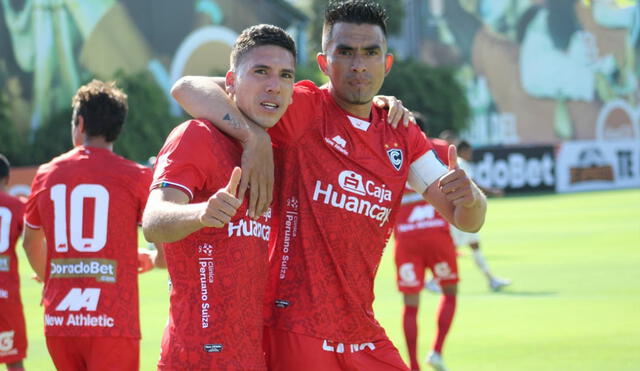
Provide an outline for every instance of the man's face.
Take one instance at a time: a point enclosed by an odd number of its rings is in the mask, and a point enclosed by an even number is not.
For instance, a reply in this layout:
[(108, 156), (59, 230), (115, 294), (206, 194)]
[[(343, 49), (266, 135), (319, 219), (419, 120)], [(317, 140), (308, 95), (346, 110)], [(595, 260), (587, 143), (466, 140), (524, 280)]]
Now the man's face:
[(387, 48), (385, 38), (381, 28), (377, 25), (345, 23), (335, 23), (324, 53), (318, 54), (318, 62), (321, 69), (331, 80), (332, 93), (337, 102), (344, 108), (359, 105), (369, 105), (372, 99), (379, 91), (387, 74), (391, 67), (393, 60), (392, 55), (386, 54)]
[(227, 90), (231, 95), (240, 110), (250, 119), (262, 127), (267, 128), (274, 126), (284, 113), (292, 100), (295, 65), (294, 57), (291, 52), (281, 47), (273, 45), (266, 45), (253, 48), (247, 54), (243, 56), (235, 71), (228, 71), (226, 78)]

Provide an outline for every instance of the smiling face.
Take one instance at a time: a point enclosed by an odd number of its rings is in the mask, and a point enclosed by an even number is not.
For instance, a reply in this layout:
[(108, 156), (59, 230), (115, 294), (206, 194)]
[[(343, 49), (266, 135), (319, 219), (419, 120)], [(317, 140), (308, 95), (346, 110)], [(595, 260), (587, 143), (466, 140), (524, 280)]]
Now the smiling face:
[(337, 103), (344, 109), (357, 116), (368, 116), (372, 99), (379, 91), (388, 72), (393, 62), (392, 54), (387, 54), (386, 40), (382, 30), (379, 26), (365, 23), (360, 24), (341, 22), (334, 24), (329, 35), (324, 53), (320, 53), (317, 58), (320, 68), (331, 80), (330, 90)]
[(262, 45), (254, 48), (247, 52), (235, 69), (227, 72), (226, 79), (227, 90), (238, 107), (248, 118), (264, 128), (269, 128), (275, 125), (285, 112), (292, 99), (295, 68), (295, 62), (293, 54), (285, 48), (273, 45)]

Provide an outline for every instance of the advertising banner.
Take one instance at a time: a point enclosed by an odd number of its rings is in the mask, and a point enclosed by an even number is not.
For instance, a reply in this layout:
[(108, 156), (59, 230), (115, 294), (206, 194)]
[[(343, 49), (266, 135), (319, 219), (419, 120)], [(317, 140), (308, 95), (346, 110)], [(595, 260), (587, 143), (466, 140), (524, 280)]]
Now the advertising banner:
[(554, 191), (556, 182), (555, 175), (554, 146), (510, 146), (508, 147), (486, 147), (474, 150), (474, 161), (473, 178), (481, 187), (503, 189), (506, 193), (523, 192)]
[(557, 178), (556, 187), (557, 192), (568, 192), (640, 187), (640, 141), (634, 140), (622, 140), (620, 141), (575, 141), (563, 143), (558, 154), (556, 165)]

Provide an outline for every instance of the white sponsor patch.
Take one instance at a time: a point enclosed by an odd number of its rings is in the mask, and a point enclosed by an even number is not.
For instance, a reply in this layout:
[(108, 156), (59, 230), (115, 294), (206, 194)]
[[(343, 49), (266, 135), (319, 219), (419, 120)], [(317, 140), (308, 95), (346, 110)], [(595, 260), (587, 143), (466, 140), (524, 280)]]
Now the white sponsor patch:
[(338, 177), (338, 183), (341, 189), (350, 193), (360, 196), (368, 196), (375, 197), (378, 203), (373, 202), (351, 195), (340, 192), (340, 189), (329, 183), (325, 184), (320, 180), (316, 181), (313, 197), (313, 201), (319, 201), (325, 204), (357, 214), (364, 215), (380, 222), (381, 227), (388, 221), (391, 213), (391, 208), (381, 205), (385, 202), (390, 202), (392, 198), (392, 191), (386, 188), (385, 184), (379, 185), (371, 180), (365, 180), (360, 174), (347, 170), (343, 170)]
[(84, 289), (78, 288), (72, 288), (61, 302), (56, 306), (56, 311), (77, 311), (84, 309), (88, 311), (95, 311), (99, 301), (101, 289), (97, 288), (88, 288)]

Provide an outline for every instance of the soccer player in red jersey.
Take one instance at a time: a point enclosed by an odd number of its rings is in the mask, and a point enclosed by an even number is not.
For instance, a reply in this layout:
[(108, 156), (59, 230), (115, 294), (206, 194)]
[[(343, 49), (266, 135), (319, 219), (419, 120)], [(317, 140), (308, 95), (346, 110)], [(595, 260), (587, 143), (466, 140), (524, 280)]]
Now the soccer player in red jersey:
[[(486, 207), (484, 196), (457, 166), (454, 147), (449, 148), (450, 170), (438, 161), (427, 139), (415, 125), (394, 129), (387, 124), (387, 111), (371, 104), (393, 62), (393, 56), (387, 53), (385, 14), (380, 5), (367, 1), (330, 2), (327, 10), (323, 32), (323, 52), (317, 56), (319, 67), (331, 80), (326, 88), (319, 88), (307, 80), (294, 85), (293, 102), (279, 123), (269, 131), (274, 146), (276, 195), (270, 251), (269, 280), (267, 284), (265, 345), (269, 368), (275, 370), (371, 370), (408, 369), (374, 316), (372, 308), (374, 279), (384, 248), (392, 230), (406, 180), (440, 211), (445, 218), (465, 230), (477, 231), (483, 223)], [(224, 101), (215, 79), (185, 78), (173, 88), (174, 97), (193, 115), (210, 119), (214, 124), (235, 131), (240, 141), (253, 134), (240, 114)], [(225, 117), (231, 117), (244, 124), (231, 128)]]
[[(248, 201), (242, 201), (237, 191), (240, 175), (242, 148), (236, 140), (227, 136), (206, 120), (190, 120), (176, 127), (169, 136), (157, 157), (152, 188), (143, 220), (143, 229), (148, 240), (165, 243), (166, 258), (172, 285), (170, 300), (170, 317), (164, 333), (158, 370), (266, 370), (263, 345), (263, 300), (267, 278), (268, 256), (268, 242), (271, 232), (269, 212), (254, 220), (247, 215)], [(226, 76), (227, 101), (232, 101), (253, 121), (265, 129), (272, 127), (280, 118), (291, 101), (295, 68), (295, 44), (289, 35), (279, 27), (268, 25), (257, 25), (244, 30), (236, 41), (232, 50), (230, 68)]]
[[(458, 277), (455, 246), (451, 237), (448, 222), (419, 194), (408, 188), (403, 197), (394, 231), (395, 241), (395, 260), (397, 271), (397, 286), (404, 299), (403, 327), (412, 370), (420, 370), (417, 358), (417, 340), (418, 336), (417, 321), (420, 293), (424, 286), (425, 270), (430, 269), (443, 294), (437, 314), (437, 332), (427, 362), (438, 371), (446, 370), (442, 357), (442, 348), (455, 314)], [(430, 139), (431, 143), (439, 158), (447, 162), (448, 142), (438, 139)], [(424, 122), (419, 115), (415, 115), (417, 123), (424, 130)]]
[[(74, 148), (40, 167), (33, 181), (25, 213), (24, 247), (31, 265), (44, 284), (43, 300), (45, 313), (44, 323), (47, 346), (56, 368), (63, 370), (137, 370), (139, 366), (139, 345), (140, 337), (137, 276), (138, 272), (138, 226), (145, 206), (152, 177), (150, 169), (118, 156), (112, 152), (112, 145), (122, 129), (128, 108), (126, 95), (113, 84), (95, 80), (79, 88), (72, 101), (73, 113), (71, 129)], [(42, 245), (46, 238), (46, 250)]]
[(17, 258), (15, 249), (17, 240), (22, 232), (24, 205), (23, 201), (8, 194), (6, 190), (9, 181), (10, 165), (6, 157), (0, 153), (0, 364), (6, 364), (9, 371), (23, 370), (22, 360), (26, 357), (27, 343), (25, 322), (20, 294), (20, 287)]

